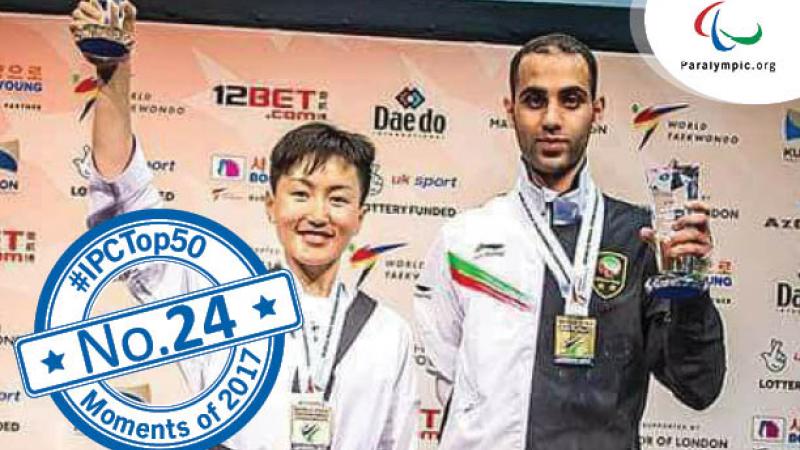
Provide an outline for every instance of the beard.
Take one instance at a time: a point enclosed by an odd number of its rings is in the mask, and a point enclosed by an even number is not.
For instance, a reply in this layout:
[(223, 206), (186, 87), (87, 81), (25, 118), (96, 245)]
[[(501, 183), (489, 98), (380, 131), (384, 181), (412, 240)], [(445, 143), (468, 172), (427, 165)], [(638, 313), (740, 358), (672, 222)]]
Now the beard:
[(567, 153), (567, 157), (566, 161), (554, 163), (543, 162), (543, 158), (537, 156), (536, 142), (534, 141), (524, 147), (520, 142), (521, 152), (521, 159), (526, 168), (528, 177), (531, 181), (540, 180), (546, 181), (549, 184), (570, 175), (579, 173), (586, 161), (586, 152), (588, 141), (588, 136), (571, 145)]

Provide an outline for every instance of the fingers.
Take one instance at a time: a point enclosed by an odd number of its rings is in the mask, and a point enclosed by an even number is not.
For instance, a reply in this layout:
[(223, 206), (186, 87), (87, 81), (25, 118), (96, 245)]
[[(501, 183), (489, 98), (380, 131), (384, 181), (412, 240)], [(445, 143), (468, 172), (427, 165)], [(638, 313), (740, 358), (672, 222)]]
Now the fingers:
[(707, 258), (711, 252), (711, 247), (709, 244), (691, 243), (685, 243), (683, 244), (674, 244), (665, 252), (665, 256), (670, 259), (686, 256), (695, 256), (701, 258)]
[(103, 13), (98, 4), (85, 0), (79, 3), (72, 14), (72, 21), (69, 26), (70, 30), (73, 34), (79, 30), (79, 29), (88, 24), (98, 24), (103, 22)]
[(655, 244), (656, 238), (655, 232), (652, 228), (644, 227), (640, 229), (639, 235), (641, 240), (647, 243), (651, 244)]
[(113, 28), (121, 28), (122, 23), (121, 22), (121, 16), (120, 18), (121, 11), (121, 7), (117, 2), (113, 1), (109, 1), (109, 25)]
[(685, 207), (690, 211), (699, 213), (707, 215), (710, 213), (710, 208), (708, 204), (703, 201), (699, 200), (691, 200), (686, 202)]
[(674, 231), (681, 230), (687, 228), (696, 228), (702, 230), (706, 230), (709, 225), (709, 219), (708, 215), (699, 213), (694, 213), (685, 215), (676, 220), (672, 227)]
[(79, 3), (75, 11), (82, 14), (87, 18), (91, 20), (100, 21), (102, 20), (104, 15), (103, 10), (98, 3), (84, 0)]
[(136, 6), (132, 3), (128, 1), (124, 1), (122, 4), (123, 12), (127, 20), (127, 18), (135, 19), (137, 12)]
[(690, 226), (702, 229), (707, 229), (708, 225), (710, 210), (709, 206), (704, 202), (696, 200), (688, 201), (685, 206), (689, 213), (679, 218), (673, 226), (673, 230), (679, 230)]
[(123, 29), (128, 32), (132, 34), (135, 30), (135, 26), (137, 11), (136, 7), (132, 3), (128, 1), (124, 1), (122, 4), (123, 16), (124, 16), (123, 25)]
[(713, 243), (709, 234), (698, 229), (689, 227), (676, 232), (671, 236), (664, 249), (666, 256), (673, 258), (691, 255), (703, 258), (708, 257), (713, 248)]

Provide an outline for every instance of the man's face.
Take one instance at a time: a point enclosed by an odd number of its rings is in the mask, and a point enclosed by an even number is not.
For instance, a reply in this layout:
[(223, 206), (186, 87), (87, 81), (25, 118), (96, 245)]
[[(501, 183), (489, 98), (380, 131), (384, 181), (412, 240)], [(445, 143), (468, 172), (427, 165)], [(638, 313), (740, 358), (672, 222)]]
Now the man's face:
[(302, 161), (278, 180), (274, 196), (268, 196), (267, 205), (268, 214), (276, 226), (278, 237), (289, 260), (302, 267), (311, 269), (324, 268), (336, 263), (353, 236), (359, 231), (363, 217), (363, 211), (359, 204), (361, 190), (356, 167), (339, 157), (332, 157), (326, 163), (310, 174), (305, 170), (309, 161)]
[(591, 99), (589, 64), (579, 55), (555, 51), (551, 54), (530, 53), (524, 56), (520, 63), (515, 98), (504, 100), (506, 110), (515, 127), (518, 142), (525, 162), (541, 175), (557, 178), (567, 173), (579, 163), (584, 155), (593, 122), (600, 120), (604, 107), (604, 99)]

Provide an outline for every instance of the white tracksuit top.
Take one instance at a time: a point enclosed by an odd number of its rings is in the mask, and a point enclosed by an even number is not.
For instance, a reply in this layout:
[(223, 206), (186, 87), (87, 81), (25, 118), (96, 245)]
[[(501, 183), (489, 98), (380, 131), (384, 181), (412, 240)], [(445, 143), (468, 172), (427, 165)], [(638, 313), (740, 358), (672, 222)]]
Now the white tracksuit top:
[[(415, 314), (420, 336), (435, 373), (453, 384), (452, 398), (446, 426), (441, 437), (439, 450), (512, 450), (525, 448), (532, 380), (536, 352), (545, 264), (531, 238), (531, 227), (519, 200), (520, 192), (538, 213), (542, 213), (546, 200), (550, 200), (557, 194), (531, 185), (522, 167), (516, 185), (508, 194), (494, 198), (481, 207), (466, 211), (444, 224), (426, 259), (424, 269), (415, 291)], [(508, 284), (524, 295), (518, 296), (524, 306), (510, 304), (457, 282), (453, 277), (451, 254)], [(563, 196), (575, 202), (581, 210), (585, 201), (588, 170), (583, 170), (579, 180), (579, 188)]]
[[(416, 449), (416, 432), (418, 418), (415, 370), (413, 366), (413, 339), (410, 327), (398, 314), (379, 304), (336, 370), (336, 380), (330, 400), (334, 412), (332, 450)], [(286, 335), (283, 360), (277, 381), (268, 399), (249, 423), (224, 444), (235, 450), (289, 450), (289, 415), (290, 393), (295, 367), (305, 359), (301, 332)], [(90, 200), (89, 225), (126, 212), (163, 206), (159, 194), (152, 184), (153, 175), (147, 166), (143, 152), (136, 143), (129, 166), (115, 179), (103, 179), (93, 167), (90, 179)], [(189, 292), (209, 286), (209, 282), (197, 273), (179, 265), (156, 263), (134, 269), (125, 275), (130, 292), (140, 302), (148, 302)], [(215, 379), (219, 371), (219, 359), (228, 352), (224, 351), (180, 362), (191, 392), (199, 392)], [(339, 310), (344, 313), (354, 297), (356, 290), (347, 288)], [(301, 307), (305, 310), (309, 305), (303, 304), (302, 287), (298, 284)]]

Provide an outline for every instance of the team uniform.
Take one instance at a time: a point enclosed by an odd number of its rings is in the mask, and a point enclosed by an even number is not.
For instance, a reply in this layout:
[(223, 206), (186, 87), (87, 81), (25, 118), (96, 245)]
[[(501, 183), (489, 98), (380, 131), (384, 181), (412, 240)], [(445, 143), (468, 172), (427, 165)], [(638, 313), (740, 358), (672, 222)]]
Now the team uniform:
[[(410, 327), (400, 316), (357, 290), (353, 283), (338, 277), (328, 299), (303, 295), (302, 286), (297, 285), (301, 307), (306, 321), (303, 329), (286, 336), (282, 366), (269, 398), (247, 425), (223, 445), (234, 450), (290, 450), (290, 405), (295, 394), (307, 392), (309, 385), (323, 391), (329, 383), (328, 402), (332, 410), (333, 435), (330, 448), (337, 450), (407, 449), (415, 447), (415, 432), (417, 417), (416, 384), (412, 350), (413, 340)], [(94, 169), (90, 178), (90, 200), (89, 227), (121, 213), (162, 206), (159, 193), (152, 185), (152, 176), (141, 150), (136, 143), (129, 165), (122, 174), (111, 180), (103, 179)], [(178, 265), (157, 263), (135, 268), (124, 275), (130, 291), (139, 302), (149, 302), (209, 287), (211, 283), (198, 273)], [(181, 368), (192, 393), (200, 392), (214, 382), (227, 357), (227, 350), (182, 361)], [(321, 357), (325, 340), (329, 348), (341, 350), (338, 345), (347, 340), (346, 352), (330, 351), (325, 359)], [(358, 332), (348, 337), (347, 327), (360, 317)]]
[[(425, 268), (415, 292), (415, 308), (420, 334), (435, 371), (454, 385), (439, 449), (614, 450), (639, 448), (638, 429), (645, 404), (651, 372), (686, 405), (700, 410), (714, 401), (720, 392), (725, 370), (722, 321), (708, 294), (682, 302), (650, 298), (644, 291), (644, 280), (658, 272), (654, 252), (637, 237), (640, 227), (649, 225), (649, 214), (643, 209), (592, 191), (593, 187), (588, 168), (584, 167), (571, 191), (561, 195), (533, 185), (522, 168), (515, 188), (481, 207), (465, 212), (444, 225), (427, 257)], [(591, 245), (580, 245), (583, 225), (599, 209), (602, 234), (598, 237), (584, 309), (587, 319), (595, 321), (595, 345), (588, 358), (576, 358), (579, 365), (556, 360), (561, 347), (555, 331), (568, 306), (563, 285), (542, 251), (542, 241), (536, 239), (535, 221), (549, 227), (566, 254), (591, 254)], [(591, 198), (599, 199), (593, 208)]]

